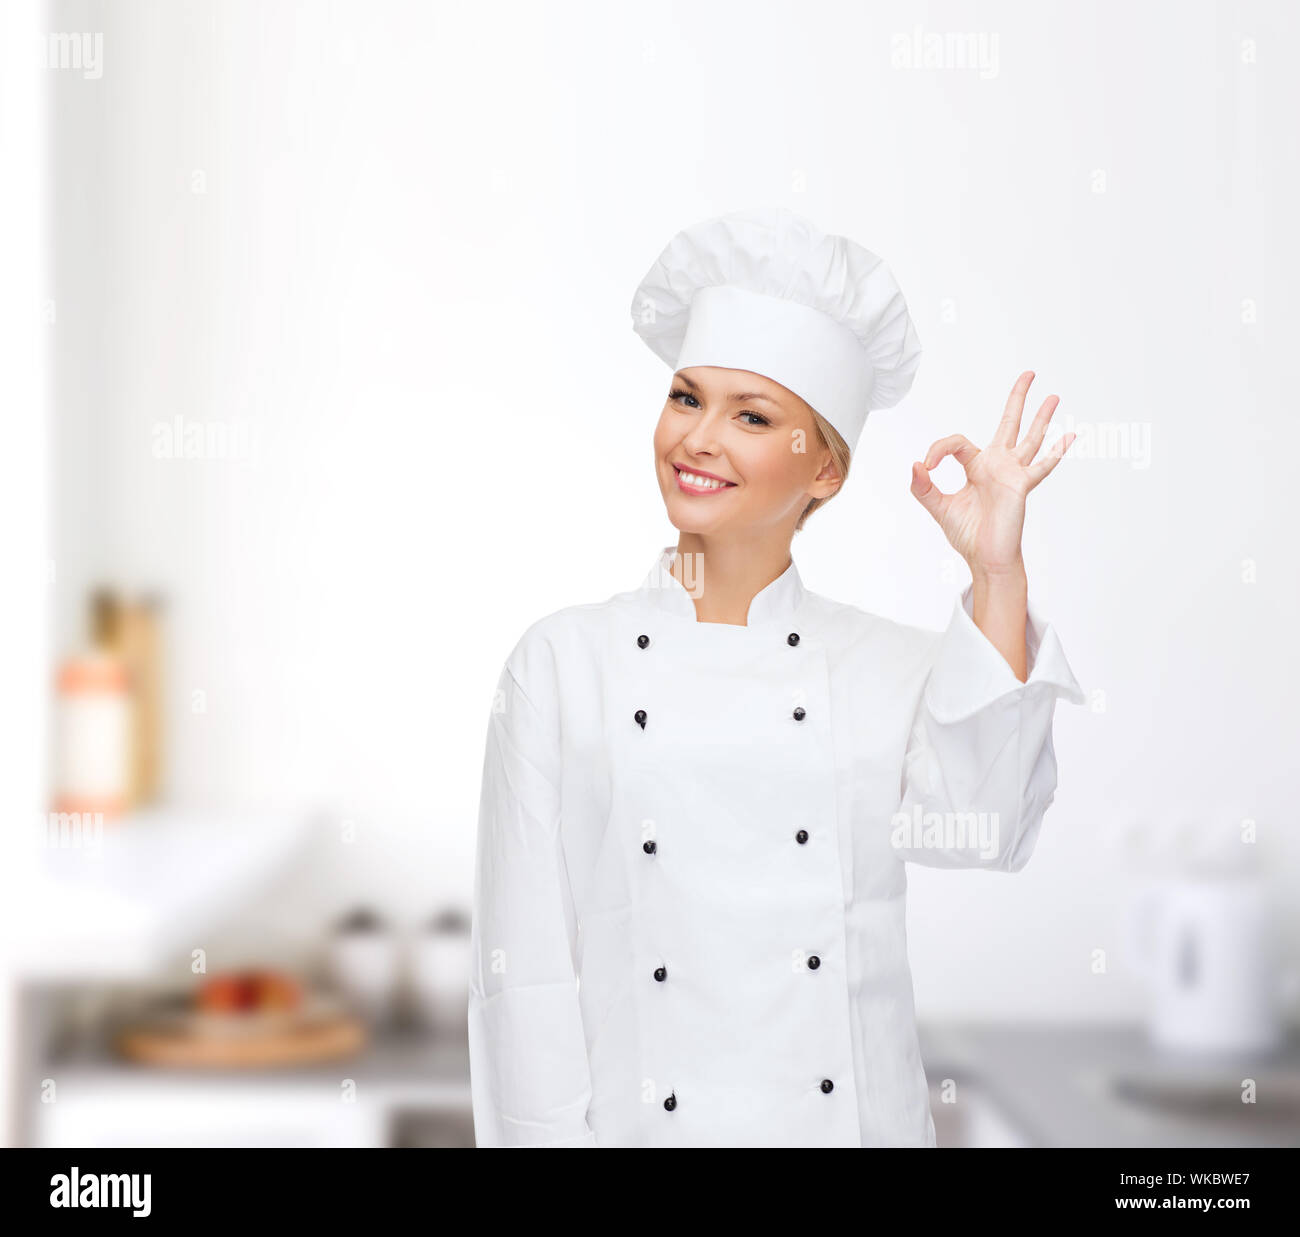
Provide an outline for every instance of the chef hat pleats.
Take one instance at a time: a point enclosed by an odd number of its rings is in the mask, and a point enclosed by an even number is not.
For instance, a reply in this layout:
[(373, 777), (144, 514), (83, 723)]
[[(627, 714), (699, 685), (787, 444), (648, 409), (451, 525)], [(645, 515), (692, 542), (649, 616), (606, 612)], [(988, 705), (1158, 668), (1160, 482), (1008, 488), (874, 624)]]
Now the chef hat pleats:
[(870, 410), (894, 406), (909, 390), (919, 364), (921, 347), (899, 286), (882, 260), (847, 237), (828, 235), (785, 207), (764, 207), (713, 218), (684, 229), (671, 240), (639, 284), (632, 305), (633, 330), (675, 371), (697, 365), (740, 369), (764, 375), (802, 397), (854, 447)]

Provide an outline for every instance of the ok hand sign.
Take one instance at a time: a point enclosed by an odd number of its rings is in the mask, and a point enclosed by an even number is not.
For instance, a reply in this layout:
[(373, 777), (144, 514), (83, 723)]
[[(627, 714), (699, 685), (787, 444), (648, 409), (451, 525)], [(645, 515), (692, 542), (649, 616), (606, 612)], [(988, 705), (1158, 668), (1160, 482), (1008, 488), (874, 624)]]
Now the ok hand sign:
[[(981, 450), (959, 433), (933, 442), (923, 460), (912, 465), (911, 491), (937, 521), (953, 548), (965, 559), (974, 576), (994, 577), (1023, 571), (1021, 545), (1026, 495), (1053, 470), (1077, 435), (1066, 433), (1038, 462), (1033, 461), (1060, 398), (1052, 394), (1044, 401), (1023, 441), (1016, 444), (1026, 397), (1035, 374), (1030, 370), (1022, 373), (1011, 390), (1001, 421), (989, 445)], [(961, 490), (949, 495), (936, 488), (927, 475), (948, 455), (953, 455), (966, 471), (967, 481)]]

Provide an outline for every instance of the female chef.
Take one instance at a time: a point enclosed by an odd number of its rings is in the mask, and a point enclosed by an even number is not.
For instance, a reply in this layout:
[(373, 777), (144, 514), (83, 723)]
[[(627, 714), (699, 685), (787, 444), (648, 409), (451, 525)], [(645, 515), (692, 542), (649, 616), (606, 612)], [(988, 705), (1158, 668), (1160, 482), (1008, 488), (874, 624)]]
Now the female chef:
[[(479, 1146), (934, 1146), (935, 1138), (916, 1030), (905, 939), (906, 862), (1015, 873), (1028, 861), (1057, 782), (1051, 727), (1057, 696), (1083, 702), (1056, 635), (1029, 602), (1020, 542), (1027, 494), (1056, 466), (1073, 435), (1036, 458), (1058, 399), (1049, 396), (1022, 437), (1019, 426), (1032, 372), (1018, 378), (993, 436), (982, 450), (960, 434), (939, 439), (912, 468), (911, 490), (972, 570), (944, 632), (902, 625), (806, 590), (790, 554), (792, 538), (812, 510), (838, 492), (869, 410), (894, 406), (910, 388), (921, 350), (902, 295), (881, 259), (783, 209), (759, 209), (707, 220), (676, 235), (645, 276), (632, 303), (633, 328), (673, 372), (653, 439), (655, 473), (678, 543), (662, 550), (638, 588), (546, 615), (527, 629), (503, 665), (488, 726), (477, 844), (468, 1025), (475, 1134)], [(965, 487), (946, 495), (927, 476), (949, 454), (966, 469)]]

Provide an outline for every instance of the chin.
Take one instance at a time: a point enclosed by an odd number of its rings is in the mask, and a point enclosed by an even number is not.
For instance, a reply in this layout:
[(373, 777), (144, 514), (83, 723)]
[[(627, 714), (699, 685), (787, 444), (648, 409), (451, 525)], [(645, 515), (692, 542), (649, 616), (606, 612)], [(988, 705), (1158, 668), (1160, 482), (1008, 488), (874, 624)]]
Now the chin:
[(718, 522), (700, 512), (689, 511), (688, 504), (682, 502), (676, 494), (664, 495), (664, 509), (668, 514), (668, 522), (680, 533), (711, 533), (718, 528)]
[(683, 511), (680, 504), (669, 501), (666, 505), (666, 510), (670, 523), (680, 532), (701, 535), (706, 535), (717, 532), (721, 526), (718, 520)]

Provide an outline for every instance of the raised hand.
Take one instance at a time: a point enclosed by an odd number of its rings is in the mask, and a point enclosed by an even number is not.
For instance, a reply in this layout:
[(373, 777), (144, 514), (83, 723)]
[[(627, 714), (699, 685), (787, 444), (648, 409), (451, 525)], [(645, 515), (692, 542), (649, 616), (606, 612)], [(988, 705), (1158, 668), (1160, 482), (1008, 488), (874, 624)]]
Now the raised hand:
[[(975, 577), (993, 578), (1024, 573), (1021, 545), (1026, 497), (1055, 467), (1077, 435), (1067, 432), (1038, 461), (1034, 461), (1060, 397), (1051, 394), (1043, 403), (1022, 442), (1017, 443), (1026, 396), (1035, 374), (1028, 370), (1019, 376), (1010, 393), (1000, 422), (990, 444), (981, 450), (959, 433), (933, 442), (922, 461), (912, 465), (911, 491), (937, 521), (951, 545), (966, 561)], [(967, 483), (956, 493), (945, 494), (930, 481), (929, 474), (947, 455), (953, 455), (966, 471)]]

